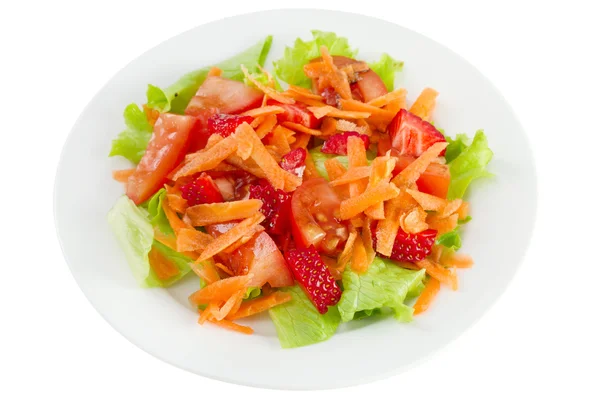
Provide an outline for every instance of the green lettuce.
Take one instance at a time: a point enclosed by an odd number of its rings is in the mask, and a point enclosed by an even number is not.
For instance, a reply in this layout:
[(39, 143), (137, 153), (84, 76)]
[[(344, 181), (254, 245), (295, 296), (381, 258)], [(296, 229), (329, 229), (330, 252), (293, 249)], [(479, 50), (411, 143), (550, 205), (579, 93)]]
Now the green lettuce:
[(166, 235), (174, 235), (175, 233), (168, 220), (162, 205), (165, 200), (165, 196), (167, 195), (167, 191), (163, 188), (157, 192), (146, 202), (145, 206), (148, 211), (148, 217), (152, 226), (156, 226), (160, 231)]
[(328, 312), (322, 315), (316, 309), (310, 300), (299, 286), (282, 289), (282, 290), (291, 294), (292, 300), (270, 309), (269, 314), (275, 326), (282, 348), (291, 348), (304, 346), (324, 341), (330, 338), (335, 332), (340, 323), (340, 315), (336, 307), (330, 307)]
[(417, 297), (423, 287), (424, 270), (415, 271), (402, 268), (393, 262), (389, 260), (376, 257), (365, 274), (357, 274), (347, 267), (342, 276), (344, 290), (338, 306), (342, 321), (347, 322), (357, 317), (361, 318), (371, 314), (365, 312), (373, 313), (383, 308), (388, 308), (392, 310), (396, 319), (405, 322), (412, 320), (413, 308), (405, 304), (406, 297)]
[(113, 140), (111, 150), (108, 156), (122, 156), (134, 163), (138, 164), (144, 153), (152, 134), (153, 129), (144, 113), (134, 102), (126, 107), (123, 114), (125, 122), (126, 129), (119, 134), (117, 138)]
[(346, 38), (338, 37), (335, 33), (313, 30), (312, 32), (313, 40), (309, 41), (304, 41), (299, 38), (295, 41), (294, 46), (285, 48), (283, 57), (273, 63), (275, 76), (289, 84), (300, 86), (307, 88), (311, 88), (311, 80), (304, 73), (303, 67), (313, 59), (320, 57), (320, 47), (324, 45), (328, 48), (330, 54), (344, 56), (354, 58), (358, 50), (351, 48)]
[(369, 67), (380, 76), (386, 87), (388, 91), (394, 91), (394, 82), (396, 73), (402, 71), (404, 63), (401, 61), (396, 60), (386, 53), (381, 54), (380, 61), (369, 63)]
[[(194, 261), (154, 240), (154, 232), (148, 211), (141, 207), (137, 207), (127, 196), (121, 196), (108, 214), (108, 221), (122, 249), (125, 253), (126, 259), (137, 282), (144, 287), (166, 287), (179, 280), (190, 271), (190, 263)], [(150, 266), (148, 255), (152, 247), (172, 262), (179, 270), (179, 274), (165, 281), (160, 281)]]
[[(175, 83), (163, 90), (156, 86), (149, 85), (146, 93), (147, 99), (147, 106), (160, 112), (169, 112), (177, 114), (183, 114), (189, 102), (206, 78), (210, 69), (206, 67), (186, 74)], [(124, 116), (127, 129), (121, 133), (113, 142), (109, 156), (122, 156), (137, 164), (141, 160), (152, 134), (152, 128), (144, 112), (135, 104), (130, 104), (125, 109)], [(242, 82), (245, 78), (239, 66), (244, 64), (253, 75), (261, 72), (258, 66), (264, 64), (272, 43), (272, 36), (269, 36), (243, 52), (216, 65), (223, 71), (221, 76)]]
[(436, 243), (437, 244), (453, 250), (457, 250), (461, 248), (462, 242), (460, 235), (459, 229), (458, 227), (451, 231), (443, 234), (437, 238)]
[(468, 147), (471, 142), (470, 138), (465, 134), (457, 134), (455, 140), (448, 136), (445, 136), (447, 142), (449, 143), (446, 149), (445, 155), (446, 163), (450, 163)]
[(449, 163), (449, 167), (451, 178), (450, 186), (448, 192), (448, 199), (462, 198), (471, 182), (477, 178), (488, 177), (492, 175), (485, 169), (487, 165), (491, 160), (494, 154), (488, 146), (487, 138), (482, 130), (478, 130), (469, 146), (465, 141), (463, 136), (456, 140), (462, 143), (456, 146), (461, 150), (453, 150), (451, 161)]
[(246, 292), (243, 298), (244, 300), (248, 300), (253, 299), (261, 295), (261, 288), (259, 287), (251, 287), (247, 288)]

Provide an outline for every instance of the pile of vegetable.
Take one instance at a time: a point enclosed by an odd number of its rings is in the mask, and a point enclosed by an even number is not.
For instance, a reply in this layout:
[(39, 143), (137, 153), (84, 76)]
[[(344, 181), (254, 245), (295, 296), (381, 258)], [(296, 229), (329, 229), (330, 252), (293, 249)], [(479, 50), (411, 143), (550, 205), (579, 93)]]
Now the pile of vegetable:
[(126, 128), (114, 141), (110, 155), (126, 157), (135, 165), (132, 169), (113, 171), (114, 179), (125, 184), (125, 193), (109, 213), (109, 221), (136, 279), (145, 287), (167, 287), (187, 276), (198, 276), (200, 288), (188, 298), (197, 311), (199, 324), (211, 324), (250, 335), (253, 329), (240, 320), (268, 310), (283, 347), (297, 347), (326, 340), (334, 334), (340, 323), (387, 313), (404, 323), (431, 307), (441, 286), (458, 289), (456, 269), (472, 267), (471, 257), (456, 252), (461, 246), (460, 229), (471, 219), (465, 193), (472, 180), (489, 175), (485, 168), (493, 156), (482, 130), (471, 139), (461, 133), (451, 140), (431, 123), (438, 93), (428, 87), (408, 106), (406, 89), (394, 88), (394, 79), (403, 64), (386, 54), (374, 63), (360, 61), (346, 39), (327, 32), (313, 31), (313, 41), (297, 40), (274, 65), (273, 74), (262, 68), (272, 41), (270, 37), (223, 63), (190, 73), (164, 90), (149, 84), (146, 104), (141, 108), (132, 103), (124, 110)]

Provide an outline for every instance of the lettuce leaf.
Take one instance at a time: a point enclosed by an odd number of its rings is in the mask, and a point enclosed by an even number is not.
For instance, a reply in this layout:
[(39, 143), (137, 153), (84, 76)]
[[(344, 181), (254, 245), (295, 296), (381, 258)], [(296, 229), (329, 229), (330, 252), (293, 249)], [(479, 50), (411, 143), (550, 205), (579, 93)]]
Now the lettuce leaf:
[(261, 295), (262, 292), (260, 287), (248, 287), (245, 294), (243, 298), (244, 300), (248, 300), (253, 299)]
[(451, 231), (443, 234), (437, 238), (436, 243), (437, 244), (453, 250), (457, 250), (461, 248), (462, 242), (459, 231), (458, 227)]
[[(326, 160), (334, 158), (338, 159), (344, 167), (348, 168), (348, 157), (332, 154), (326, 154), (321, 152), (321, 147), (317, 147), (310, 150), (309, 152), (317, 170), (322, 177), (328, 180), (330, 179), (328, 175), (324, 164)], [(367, 149), (367, 159), (369, 164), (376, 158), (377, 154)]]
[(386, 308), (392, 309), (396, 318), (400, 321), (407, 322), (411, 320), (413, 309), (404, 303), (407, 297), (415, 297), (422, 289), (425, 270), (414, 271), (402, 268), (393, 262), (389, 260), (376, 257), (366, 273), (360, 275), (347, 268), (344, 272), (342, 278), (344, 289), (338, 308), (343, 322), (351, 321), (355, 316), (364, 317), (364, 312)]
[[(108, 221), (125, 255), (131, 270), (137, 282), (143, 287), (166, 287), (179, 280), (190, 271), (190, 263), (194, 261), (154, 240), (154, 230), (149, 218), (149, 213), (143, 207), (138, 207), (126, 196), (121, 196), (108, 214)], [(160, 281), (150, 266), (148, 254), (153, 247), (172, 262), (179, 270), (179, 274), (166, 281)]]
[(469, 137), (465, 134), (457, 134), (455, 140), (448, 136), (445, 137), (449, 145), (447, 146), (445, 155), (446, 163), (450, 163), (459, 155), (470, 145), (471, 141)]
[(166, 235), (174, 235), (174, 232), (164, 212), (162, 205), (164, 201), (166, 194), (166, 189), (162, 188), (157, 192), (149, 199), (145, 205), (147, 209), (149, 216), (149, 220), (153, 227), (157, 227)]
[(401, 61), (396, 60), (386, 53), (381, 54), (380, 61), (369, 63), (369, 67), (380, 76), (386, 87), (388, 91), (394, 91), (394, 82), (396, 73), (402, 71), (404, 65), (405, 64)]
[[(448, 199), (462, 198), (471, 182), (475, 179), (492, 176), (486, 169), (487, 164), (492, 160), (493, 153), (488, 146), (487, 138), (482, 130), (476, 132), (471, 144), (467, 146), (463, 136), (456, 140), (462, 143), (455, 146), (460, 148), (460, 151), (452, 149), (453, 153), (450, 157), (454, 157), (449, 164), (451, 179), (450, 186), (448, 192)], [(456, 151), (459, 154), (455, 155)]]
[[(189, 102), (207, 76), (210, 68), (206, 67), (189, 73), (167, 88), (163, 90), (156, 86), (149, 85), (146, 93), (147, 99), (147, 106), (160, 112), (169, 112), (179, 114), (183, 114)], [(134, 103), (127, 106), (124, 112), (125, 123), (127, 127), (113, 142), (109, 156), (122, 156), (136, 164), (141, 160), (152, 134), (153, 129), (144, 112)], [(216, 65), (223, 71), (222, 76), (243, 82), (244, 76), (240, 68), (241, 63), (245, 65), (251, 73), (260, 73), (258, 66), (264, 64), (272, 43), (272, 36), (268, 36), (255, 45), (241, 53)]]
[(356, 56), (357, 50), (351, 48), (346, 38), (338, 37), (335, 33), (312, 30), (313, 41), (304, 41), (299, 38), (295, 41), (294, 46), (285, 48), (283, 57), (273, 63), (274, 67), (274, 74), (280, 79), (290, 84), (301, 86), (307, 88), (311, 88), (311, 80), (304, 73), (303, 66), (313, 59), (320, 57), (320, 47), (324, 45), (327, 47), (331, 55), (338, 55), (352, 58)]
[(269, 309), (269, 314), (275, 326), (282, 348), (290, 348), (299, 347), (316, 343), (329, 339), (335, 332), (340, 323), (340, 315), (336, 307), (330, 307), (328, 313), (321, 315), (300, 287), (296, 286), (282, 289), (282, 291), (290, 293), (292, 297), (291, 301)]
[(123, 114), (125, 122), (126, 129), (119, 134), (117, 138), (113, 140), (111, 150), (108, 156), (122, 156), (134, 163), (138, 164), (144, 153), (152, 134), (153, 129), (144, 113), (134, 102), (126, 107)]
[[(189, 73), (185, 75), (176, 82), (164, 90), (150, 84), (147, 93), (147, 102), (148, 106), (156, 109), (161, 112), (170, 112), (178, 114), (183, 114), (189, 102), (205, 79), (211, 67), (207, 67)], [(272, 36), (268, 36), (256, 44), (235, 56), (216, 65), (222, 70), (222, 76), (234, 80), (243, 81), (245, 77), (240, 67), (243, 63), (251, 74), (260, 74), (261, 72), (258, 66), (263, 66), (271, 46), (272, 42)]]

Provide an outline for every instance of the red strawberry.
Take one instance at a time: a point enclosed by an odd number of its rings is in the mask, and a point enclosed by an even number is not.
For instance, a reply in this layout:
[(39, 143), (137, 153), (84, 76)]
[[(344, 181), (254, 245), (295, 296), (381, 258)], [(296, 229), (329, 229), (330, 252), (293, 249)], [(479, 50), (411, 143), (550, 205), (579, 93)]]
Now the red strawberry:
[(188, 205), (192, 206), (200, 204), (223, 202), (223, 197), (219, 189), (210, 176), (203, 172), (200, 176), (190, 183), (181, 186), (182, 197), (188, 201)]
[[(393, 147), (400, 151), (400, 155), (408, 155), (418, 157), (426, 150), (435, 143), (440, 142), (446, 142), (445, 137), (430, 123), (403, 109), (398, 112), (388, 127), (388, 133), (391, 139), (392, 148)], [(441, 155), (446, 154), (443, 151)]]
[(294, 277), (303, 288), (306, 293), (319, 312), (324, 315), (328, 310), (328, 306), (332, 306), (338, 303), (342, 293), (326, 265), (321, 258), (315, 247), (312, 244), (309, 248), (290, 250), (285, 253), (285, 259)]
[(302, 178), (306, 165), (305, 163), (307, 155), (307, 151), (301, 147), (290, 152), (282, 157), (280, 164), (281, 168), (294, 174)]
[(274, 100), (268, 100), (267, 105), (275, 105), (284, 109), (284, 112), (277, 114), (278, 123), (282, 123), (287, 121), (300, 124), (306, 127), (314, 129), (320, 126), (321, 121), (317, 119), (311, 111), (309, 111), (306, 105), (298, 103), (292, 104), (286, 104), (280, 103)]
[(351, 131), (333, 135), (328, 139), (327, 139), (321, 148), (321, 152), (326, 154), (330, 154), (347, 155), (347, 146), (348, 138), (352, 136), (358, 137), (362, 139), (365, 145), (365, 149), (368, 149), (370, 142), (368, 135), (359, 134), (358, 132)]
[[(419, 261), (425, 258), (430, 254), (437, 235), (437, 231), (432, 229), (425, 230), (416, 234), (409, 234), (405, 232), (400, 228), (396, 237), (390, 258), (391, 259), (402, 262), (414, 262)], [(377, 239), (375, 233), (375, 226), (372, 227), (373, 237), (373, 245), (376, 249), (376, 243)]]
[(286, 233), (289, 229), (291, 209), (291, 195), (284, 191), (276, 189), (266, 180), (261, 180), (258, 184), (250, 186), (249, 190), (251, 199), (258, 199), (262, 200), (263, 204), (260, 211), (265, 217), (263, 223), (268, 234), (278, 235)]
[(253, 119), (252, 117), (246, 116), (233, 115), (225, 114), (215, 114), (208, 119), (208, 131), (212, 134), (216, 133), (224, 137), (227, 137), (234, 133), (237, 127), (241, 125), (242, 123), (247, 122), (248, 124), (252, 123)]

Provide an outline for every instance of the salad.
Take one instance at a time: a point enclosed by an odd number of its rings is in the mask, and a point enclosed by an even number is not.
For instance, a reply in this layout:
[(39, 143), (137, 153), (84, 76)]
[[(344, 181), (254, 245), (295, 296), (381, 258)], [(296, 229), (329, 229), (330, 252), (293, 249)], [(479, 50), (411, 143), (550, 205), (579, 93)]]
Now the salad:
[(362, 61), (346, 39), (329, 32), (313, 31), (312, 41), (297, 39), (273, 65), (272, 73), (263, 68), (273, 37), (268, 37), (231, 59), (187, 74), (165, 90), (149, 84), (145, 105), (127, 105), (124, 114), (126, 128), (113, 142), (110, 156), (122, 156), (134, 163), (131, 169), (113, 171), (114, 179), (125, 184), (125, 193), (109, 212), (108, 219), (136, 279), (143, 287), (167, 287), (185, 278), (197, 279), (199, 287), (188, 299), (198, 314), (199, 325), (214, 325), (247, 334), (254, 332), (244, 318), (267, 312), (275, 326), (282, 348), (300, 347), (330, 339), (342, 322), (388, 315), (404, 323), (433, 306), (440, 287), (458, 289), (457, 269), (472, 267), (473, 259), (460, 252), (462, 227), (471, 219), (465, 192), (473, 180), (490, 175), (485, 169), (492, 157), (485, 134), (447, 136), (432, 122), (438, 93), (427, 87), (409, 104), (406, 90), (393, 85), (404, 64), (387, 54), (372, 62)]

